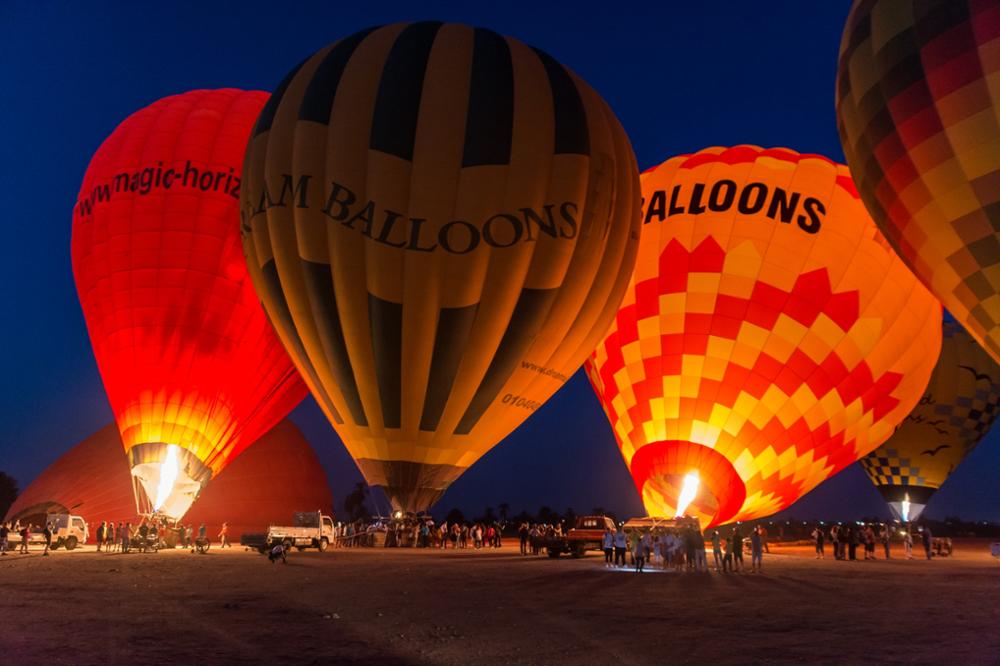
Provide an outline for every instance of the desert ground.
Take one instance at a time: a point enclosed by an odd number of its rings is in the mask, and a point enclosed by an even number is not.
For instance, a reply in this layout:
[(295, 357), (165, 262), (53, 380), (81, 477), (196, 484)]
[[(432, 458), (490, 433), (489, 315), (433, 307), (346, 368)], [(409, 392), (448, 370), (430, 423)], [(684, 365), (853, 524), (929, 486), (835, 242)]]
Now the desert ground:
[(285, 566), (239, 548), (200, 555), (181, 550), (127, 555), (94, 552), (93, 548), (0, 557), (0, 664), (317, 663), (440, 664), (620, 664), (837, 663), (1000, 664), (1000, 562), (990, 558), (988, 541), (958, 542), (955, 558), (842, 562), (813, 559), (808, 547), (772, 547), (761, 574), (698, 574), (607, 570), (597, 552), (583, 559), (520, 556), (513, 543), (499, 550), (345, 549), (291, 553)]

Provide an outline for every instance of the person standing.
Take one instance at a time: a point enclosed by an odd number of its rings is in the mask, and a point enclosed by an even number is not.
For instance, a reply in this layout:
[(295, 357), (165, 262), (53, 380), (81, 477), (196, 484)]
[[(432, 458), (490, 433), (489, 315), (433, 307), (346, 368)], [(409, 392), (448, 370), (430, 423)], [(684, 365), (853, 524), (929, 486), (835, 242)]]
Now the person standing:
[(814, 557), (817, 559), (825, 559), (825, 550), (824, 545), (825, 535), (821, 526), (817, 526), (812, 532), (812, 536), (814, 540), (816, 556)]
[(930, 528), (925, 525), (922, 529), (922, 540), (927, 560), (932, 560), (932, 555), (931, 547), (932, 543), (932, 536)]
[(9, 534), (9, 528), (8, 523), (0, 524), (0, 555), (5, 556), (7, 550)]
[(528, 554), (529, 534), (529, 528), (527, 522), (522, 522), (518, 530), (520, 549), (520, 554), (523, 556)]
[(754, 528), (750, 533), (751, 557), (751, 573), (760, 573), (762, 565), (763, 540), (758, 529)]
[(46, 522), (43, 533), (45, 540), (45, 547), (43, 552), (43, 556), (48, 556), (51, 545), (53, 531), (52, 529), (52, 525), (50, 522)]
[(602, 547), (605, 557), (605, 568), (613, 567), (614, 535), (610, 527), (606, 527), (604, 534), (602, 536)]
[(692, 571), (696, 569), (696, 549), (694, 537), (695, 531), (691, 527), (683, 529), (682, 534), (682, 541), (684, 545), (686, 556), (687, 570)]
[(444, 520), (438, 529), (438, 537), (440, 541), (439, 549), (447, 549), (448, 531), (447, 522)]
[(913, 542), (912, 531), (910, 528), (904, 535), (904, 547), (905, 559), (912, 560), (912, 552)]
[(834, 553), (835, 560), (839, 560), (843, 559), (840, 549), (840, 526), (835, 524), (831, 526), (830, 533), (830, 538)]
[(846, 528), (847, 532), (846, 536), (848, 552), (848, 559), (851, 561), (856, 561), (856, 551), (858, 543), (858, 531), (855, 525), (848, 525)]
[(224, 548), (231, 547), (228, 538), (228, 524), (224, 522), (217, 537), (220, 539), (220, 549)]
[(484, 547), (487, 548), (493, 547), (495, 542), (495, 528), (493, 524), (487, 525), (485, 536)]
[(627, 540), (627, 536), (620, 524), (614, 536), (614, 565), (624, 567), (626, 563), (625, 560), (625, 555), (628, 543)]
[(735, 572), (742, 572), (744, 568), (743, 557), (743, 552), (744, 548), (743, 541), (743, 536), (740, 531), (738, 526), (733, 527), (733, 563)]
[(648, 532), (636, 538), (633, 555), (635, 564), (635, 570), (637, 574), (643, 572), (646, 556), (648, 549)]
[(31, 535), (31, 524), (26, 524), (22, 528), (20, 532), (21, 539), (20, 554), (28, 554), (28, 546)]
[(879, 538), (883, 546), (885, 559), (890, 559), (890, 531), (887, 524), (883, 523), (880, 528), (879, 534)]
[(131, 523), (126, 521), (123, 531), (121, 535), (122, 547), (122, 552), (127, 554), (130, 550), (131, 544)]
[(714, 562), (716, 572), (722, 571), (723, 561), (722, 548), (719, 533), (717, 529), (712, 531), (711, 542), (713, 550)]
[(705, 552), (705, 542), (704, 537), (700, 530), (692, 530), (692, 536), (695, 546), (695, 568), (696, 572), (707, 573), (707, 560)]
[(100, 552), (104, 541), (106, 529), (106, 521), (102, 521), (101, 525), (97, 528), (96, 537), (97, 548), (97, 552)]
[(726, 573), (733, 572), (734, 558), (734, 544), (736, 531), (735, 530), (725, 539), (725, 550), (723, 558), (723, 572)]
[(770, 554), (768, 542), (768, 533), (766, 529), (763, 524), (759, 524), (757, 528), (758, 533), (759, 533), (763, 548), (765, 553)]

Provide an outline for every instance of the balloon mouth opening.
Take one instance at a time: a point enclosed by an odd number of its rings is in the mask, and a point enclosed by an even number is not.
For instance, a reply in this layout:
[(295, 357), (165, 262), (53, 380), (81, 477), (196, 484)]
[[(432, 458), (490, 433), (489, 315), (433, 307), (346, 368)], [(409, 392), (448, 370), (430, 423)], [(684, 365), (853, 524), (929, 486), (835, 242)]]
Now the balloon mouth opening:
[(410, 460), (381, 460), (374, 458), (357, 458), (356, 462), (369, 486), (380, 486), (393, 510), (414, 513), (425, 511), (438, 501), (454, 480), (464, 472), (466, 468), (442, 463), (432, 463), (414, 462)]
[(906, 499), (896, 502), (889, 502), (888, 504), (892, 512), (897, 519), (904, 523), (915, 521), (919, 519), (927, 505), (917, 502), (912, 502)]
[(160, 443), (140, 444), (130, 450), (131, 470), (137, 510), (139, 514), (161, 514), (175, 520), (181, 519), (187, 512), (211, 476), (210, 470), (190, 452), (177, 445)]
[(681, 441), (660, 441), (640, 447), (631, 459), (630, 468), (636, 487), (650, 516), (661, 517), (693, 517), (708, 528), (724, 523), (736, 515), (742, 506), (746, 495), (745, 485), (729, 461), (719, 453), (703, 445)]
[(878, 488), (895, 518), (905, 523), (915, 521), (919, 519), (937, 488), (922, 486), (885, 485)]

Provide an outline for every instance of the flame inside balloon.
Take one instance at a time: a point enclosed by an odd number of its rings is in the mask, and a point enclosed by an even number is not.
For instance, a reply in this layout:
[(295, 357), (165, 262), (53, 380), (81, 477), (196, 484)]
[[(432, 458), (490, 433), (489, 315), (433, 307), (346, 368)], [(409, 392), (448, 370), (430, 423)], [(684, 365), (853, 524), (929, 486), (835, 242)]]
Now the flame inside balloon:
[(174, 445), (169, 445), (166, 457), (161, 466), (160, 475), (154, 507), (155, 511), (159, 511), (171, 493), (179, 472), (177, 451), (178, 447)]
[(682, 517), (688, 507), (697, 495), (700, 481), (697, 472), (691, 472), (685, 475), (682, 488), (679, 497), (675, 517)]

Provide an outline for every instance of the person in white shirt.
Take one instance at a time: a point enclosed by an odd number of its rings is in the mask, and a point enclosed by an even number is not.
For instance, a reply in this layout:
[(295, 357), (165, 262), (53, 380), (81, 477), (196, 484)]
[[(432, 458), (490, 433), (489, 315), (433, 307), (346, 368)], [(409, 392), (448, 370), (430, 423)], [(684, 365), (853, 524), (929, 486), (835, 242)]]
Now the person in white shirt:
[(619, 565), (623, 567), (625, 566), (625, 553), (628, 545), (627, 540), (627, 536), (624, 532), (620, 524), (614, 536), (614, 563), (617, 567)]
[(614, 534), (610, 527), (607, 527), (602, 537), (602, 547), (605, 557), (605, 567), (613, 567)]

